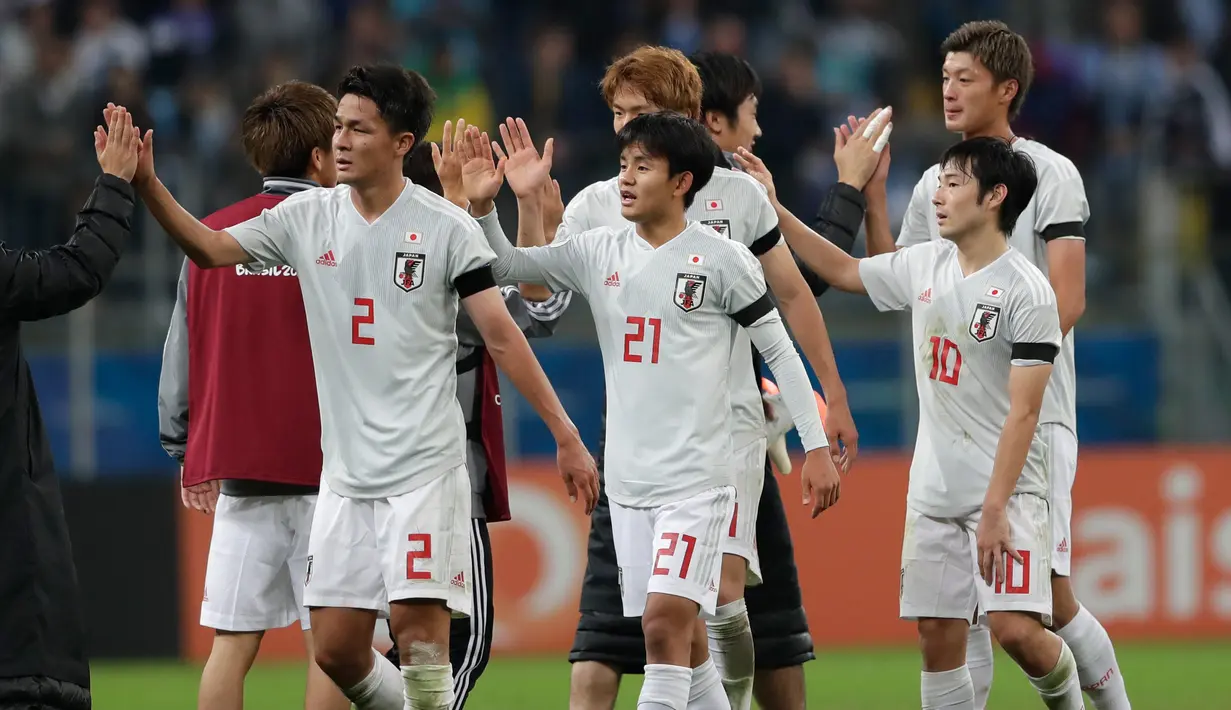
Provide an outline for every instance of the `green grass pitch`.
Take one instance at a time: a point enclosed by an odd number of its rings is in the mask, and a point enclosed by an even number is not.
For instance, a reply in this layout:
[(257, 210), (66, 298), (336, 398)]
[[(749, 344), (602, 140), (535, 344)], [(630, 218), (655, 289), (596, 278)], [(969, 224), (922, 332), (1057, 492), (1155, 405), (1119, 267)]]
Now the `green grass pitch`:
[[(1118, 655), (1135, 710), (1231, 710), (1231, 640), (1219, 643), (1121, 644)], [(881, 650), (827, 650), (807, 666), (808, 707), (820, 710), (908, 710), (919, 707), (917, 652), (912, 648)], [(99, 663), (93, 669), (94, 706), (96, 710), (193, 710), (200, 667), (171, 663)], [(562, 657), (502, 658), (493, 661), (468, 702), (468, 710), (567, 709), (568, 662)], [(248, 678), (245, 706), (251, 710), (296, 710), (302, 707), (304, 670), (296, 664), (259, 664)], [(1013, 663), (1002, 654), (997, 657), (996, 677), (989, 705), (990, 710), (1035, 710), (1043, 706)], [(617, 709), (634, 710), (641, 678), (629, 678), (623, 685)]]

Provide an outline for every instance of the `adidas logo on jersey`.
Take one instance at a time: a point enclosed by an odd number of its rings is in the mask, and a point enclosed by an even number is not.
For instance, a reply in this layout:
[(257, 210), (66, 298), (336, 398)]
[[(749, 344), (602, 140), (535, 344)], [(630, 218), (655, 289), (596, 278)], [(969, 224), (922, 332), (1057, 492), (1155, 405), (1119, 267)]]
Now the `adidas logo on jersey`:
[(464, 590), (466, 586), (465, 580), (463, 571), (456, 574), (451, 581), (451, 585), (459, 588)]
[(316, 259), (316, 264), (331, 267), (337, 267), (337, 262), (334, 256), (333, 250), (331, 249)]
[(932, 302), (931, 293), (931, 288), (929, 287), (918, 296), (918, 301), (924, 303), (929, 304)]
[(1069, 553), (1069, 546), (1067, 538), (1063, 538), (1055, 550), (1059, 553)]
[(618, 271), (616, 271), (607, 278), (604, 283), (606, 286), (613, 287), (619, 287), (620, 283)]

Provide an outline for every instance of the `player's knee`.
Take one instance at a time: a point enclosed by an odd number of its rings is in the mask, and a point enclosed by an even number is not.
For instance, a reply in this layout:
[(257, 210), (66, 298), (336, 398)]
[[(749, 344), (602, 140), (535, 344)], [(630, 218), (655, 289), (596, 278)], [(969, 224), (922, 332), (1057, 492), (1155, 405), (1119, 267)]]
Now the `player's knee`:
[(924, 670), (930, 672), (942, 672), (961, 667), (965, 662), (965, 644), (969, 626), (963, 619), (941, 619), (919, 619), (917, 624), (921, 654), (923, 659)]
[(678, 655), (677, 651), (690, 648), (693, 630), (689, 624), (695, 619), (695, 613), (691, 619), (685, 614), (676, 613), (676, 609), (661, 609), (651, 612), (647, 607), (647, 612), (642, 618), (642, 627), (648, 656), (658, 657)]
[(317, 666), (342, 689), (352, 687), (367, 675), (373, 659), (370, 650), (362, 649), (358, 652), (348, 644), (336, 644), (323, 642), (319, 638), (316, 643), (314, 658)]
[(1013, 658), (1022, 658), (1028, 655), (1032, 646), (1038, 643), (1041, 637), (1048, 634), (1039, 619), (1029, 614), (1016, 612), (995, 612), (988, 615), (988, 624), (1001, 647)]
[(246, 674), (253, 664), (259, 651), (260, 644), (263, 636), (263, 632), (245, 632), (241, 633), (222, 631), (216, 631), (209, 657), (209, 661), (213, 666), (226, 668), (235, 673)]
[(620, 676), (616, 669), (604, 663), (595, 661), (580, 661), (572, 664), (570, 679), (570, 710), (609, 710), (613, 708), (619, 690)]
[(1068, 625), (1076, 616), (1080, 610), (1080, 605), (1074, 594), (1070, 578), (1053, 574), (1051, 579), (1053, 608), (1052, 617), (1052, 628), (1060, 629)]

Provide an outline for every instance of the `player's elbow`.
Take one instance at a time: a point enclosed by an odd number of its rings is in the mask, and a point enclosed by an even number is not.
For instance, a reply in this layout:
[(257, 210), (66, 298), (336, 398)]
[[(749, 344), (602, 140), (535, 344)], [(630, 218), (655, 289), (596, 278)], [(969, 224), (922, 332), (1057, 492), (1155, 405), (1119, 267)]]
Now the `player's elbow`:
[(1084, 314), (1086, 307), (1086, 298), (1083, 291), (1066, 300), (1059, 309), (1059, 313), (1061, 329), (1066, 335), (1073, 328)]

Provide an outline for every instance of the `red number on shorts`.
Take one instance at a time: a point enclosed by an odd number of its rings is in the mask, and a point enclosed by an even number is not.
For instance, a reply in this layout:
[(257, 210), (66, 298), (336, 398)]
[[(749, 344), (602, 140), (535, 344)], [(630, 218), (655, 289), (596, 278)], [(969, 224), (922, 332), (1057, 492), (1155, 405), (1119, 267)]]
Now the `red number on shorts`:
[(352, 316), (352, 343), (360, 345), (375, 345), (374, 337), (364, 336), (360, 335), (360, 326), (374, 324), (374, 300), (370, 298), (355, 298), (354, 303), (355, 307), (367, 309), (365, 313), (357, 313)]
[(677, 544), (682, 541), (685, 546), (683, 558), (678, 576), (682, 579), (686, 578), (690, 565), (696, 542), (695, 536), (689, 535), (681, 535), (677, 533), (662, 533), (662, 540), (666, 543), (656, 551), (654, 565), (652, 571), (653, 576), (671, 574), (668, 569), (659, 565), (661, 558), (665, 556), (669, 558), (675, 555)]
[[(1030, 590), (1030, 552), (1026, 550), (1019, 550), (1022, 560), (1021, 565), (1012, 557), (1006, 554), (1005, 575), (1005, 580), (996, 579), (995, 594), (1028, 594)], [(1015, 566), (1020, 570), (1020, 585), (1014, 585), (1013, 580)]]
[(431, 534), (409, 534), (408, 541), (413, 545), (421, 542), (421, 549), (412, 549), (407, 552), (407, 580), (430, 580), (432, 576), (430, 571), (417, 570), (414, 563), (418, 559), (432, 559)]
[(738, 516), (738, 502), (736, 502), (734, 506), (734, 510), (729, 528), (729, 532), (728, 536), (732, 538), (736, 537)]
[(624, 361), (637, 363), (642, 362), (643, 358), (641, 354), (632, 353), (631, 347), (633, 343), (642, 343), (645, 339), (647, 322), (652, 331), (652, 340), (650, 360), (651, 364), (657, 364), (659, 360), (660, 335), (661, 319), (629, 316), (626, 322), (636, 328), (635, 333), (625, 333)]
[[(962, 363), (961, 354), (956, 344), (947, 338), (942, 339), (938, 336), (931, 336), (930, 340), (932, 345), (932, 367), (928, 377), (946, 384), (957, 386)], [(954, 356), (950, 363), (950, 351)]]

